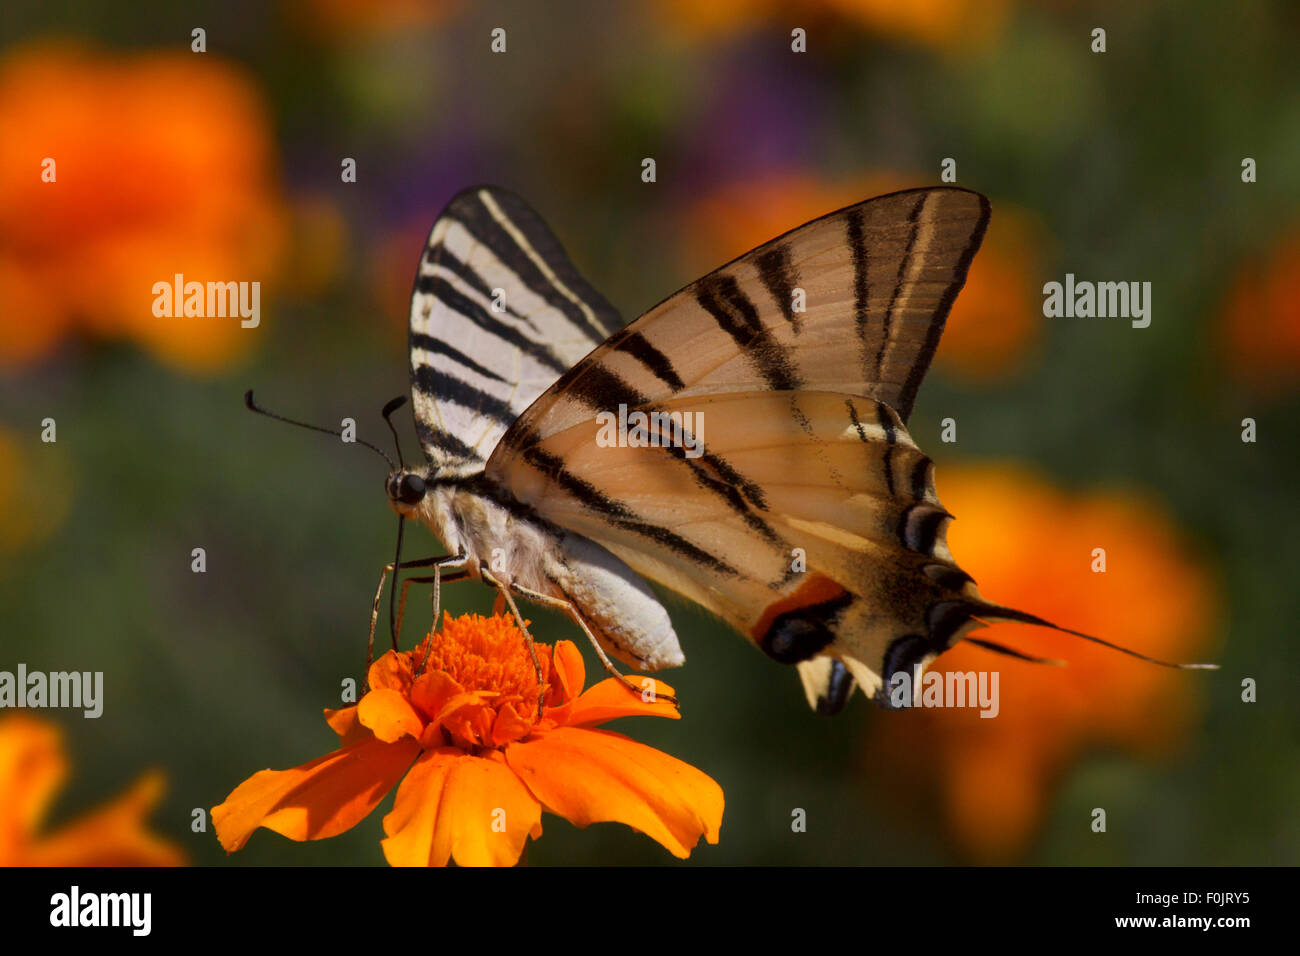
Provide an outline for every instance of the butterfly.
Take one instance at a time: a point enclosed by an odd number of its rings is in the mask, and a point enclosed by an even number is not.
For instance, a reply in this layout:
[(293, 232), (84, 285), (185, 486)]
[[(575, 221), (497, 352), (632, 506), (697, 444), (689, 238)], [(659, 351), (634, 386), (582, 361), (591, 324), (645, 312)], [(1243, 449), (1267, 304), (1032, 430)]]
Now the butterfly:
[[(1025, 660), (1042, 659), (967, 634), (989, 621), (1010, 620), (1046, 626), (1146, 657), (983, 598), (945, 543), (949, 515), (935, 493), (934, 466), (906, 429), (915, 399), (990, 218), (986, 197), (954, 186), (906, 190), (848, 206), (775, 238), (678, 291), (630, 324), (582, 277), (540, 215), (510, 191), (488, 186), (463, 190), (438, 216), (421, 255), (411, 299), (409, 337), (412, 405), (425, 463), (393, 466), (385, 490), (398, 517), (399, 557), (389, 570), (408, 568), (433, 569), (415, 580), (434, 584), (435, 621), (441, 583), (471, 577), (494, 587), (523, 627), (516, 598), (562, 611), (583, 630), (608, 668), (611, 656), (643, 672), (678, 666), (685, 659), (669, 616), (648, 580), (700, 604), (776, 661), (797, 667), (809, 705), (822, 714), (839, 712), (857, 687), (886, 707), (894, 675), (918, 672), (960, 639)], [(401, 529), (405, 518), (426, 524), (450, 554), (401, 563)], [(384, 582), (382, 577), (372, 613), (371, 641)]]

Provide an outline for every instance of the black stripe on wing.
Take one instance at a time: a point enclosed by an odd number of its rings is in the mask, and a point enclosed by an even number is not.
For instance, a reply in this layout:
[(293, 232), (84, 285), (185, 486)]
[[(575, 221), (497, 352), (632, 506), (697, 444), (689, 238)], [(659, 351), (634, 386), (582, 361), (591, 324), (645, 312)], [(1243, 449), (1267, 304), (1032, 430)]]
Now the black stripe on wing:
[(798, 315), (794, 310), (793, 294), (799, 280), (791, 260), (790, 246), (786, 244), (778, 244), (760, 254), (755, 258), (755, 265), (759, 272), (760, 278), (784, 317), (791, 325), (794, 332), (798, 334), (800, 330)]
[[(564, 315), (596, 342), (602, 341), (623, 323), (619, 314), (579, 273), (548, 226), (522, 199), (505, 190), (485, 187), (467, 190), (459, 195), (448, 208), (448, 213), (489, 249), (532, 291)], [(542, 261), (555, 277), (592, 312), (595, 322), (549, 278), (536, 263), (534, 256)], [(508, 226), (512, 226), (523, 240), (523, 244), (510, 233)], [(489, 201), (495, 204), (504, 221), (488, 206)]]
[[(680, 446), (673, 442), (666, 442), (658, 446), (668, 455), (690, 466), (696, 483), (716, 494), (736, 513), (767, 540), (777, 544), (781, 540), (765, 521), (751, 510), (744, 499), (760, 510), (766, 510), (767, 504), (761, 488), (738, 471), (727, 460), (708, 452), (706, 445), (697, 457), (687, 457), (684, 445), (694, 445), (693, 437), (686, 433)], [(556, 385), (568, 398), (580, 402), (595, 412), (610, 411), (622, 405), (650, 416), (660, 410), (627, 381), (598, 362), (570, 370)], [(534, 436), (523, 431), (518, 437), (519, 445), (529, 444)]]
[(460, 438), (433, 424), (422, 420), (416, 415), (415, 428), (422, 447), (426, 449), (438, 449), (450, 457), (468, 460), (483, 460), (479, 453)]
[(902, 294), (906, 277), (910, 271), (912, 260), (920, 230), (919, 215), (927, 200), (929, 194), (921, 194), (918, 198), (907, 218), (911, 227), (909, 237), (899, 264), (896, 278), (889, 305), (884, 315), (879, 346), (874, 361), (874, 372), (868, 372), (869, 380), (880, 382), (885, 354), (891, 341), (895, 311)]
[(413, 389), (431, 397), (438, 402), (450, 402), (496, 420), (507, 427), (519, 416), (509, 403), (461, 379), (428, 365), (420, 365), (414, 369), (412, 380)]
[[(464, 317), (481, 329), (495, 336), (549, 368), (560, 374), (568, 369), (567, 364), (545, 345), (531, 339), (454, 288), (445, 278), (437, 276), (421, 276), (417, 282), (417, 291), (435, 296), (442, 307)], [(418, 333), (412, 331), (412, 346)]]
[(617, 374), (597, 362), (589, 365), (576, 367), (560, 379), (557, 386), (566, 397), (579, 401), (595, 411), (616, 409), (622, 403), (630, 410), (645, 404), (648, 400), (646, 396)]
[[(494, 291), (477, 271), (459, 259), (442, 245), (437, 245), (426, 248), (425, 261), (431, 268), (442, 268), (454, 275), (459, 280), (487, 300), (495, 300)], [(416, 291), (427, 294), (432, 292), (431, 284), (435, 277), (431, 273), (419, 272), (416, 281)], [(522, 319), (507, 303), (505, 307), (506, 313)]]
[(734, 277), (719, 272), (697, 281), (694, 292), (698, 304), (710, 314), (719, 327), (733, 339), (744, 356), (773, 390), (793, 390), (801, 387), (801, 381), (793, 366), (786, 348), (772, 340), (753, 302), (747, 297)]
[(534, 445), (524, 453), (524, 459), (582, 505), (616, 526), (636, 533), (666, 547), (678, 555), (696, 564), (730, 576), (741, 576), (739, 571), (668, 528), (648, 522), (634, 512), (624, 503), (611, 498), (593, 485), (567, 471), (562, 460)]
[(443, 356), (484, 377), (503, 382), (508, 381), (496, 372), (480, 364), (469, 356), (443, 341), (422, 333), (411, 332), (410, 343), (413, 349), (417, 348), (431, 354)]
[(956, 297), (965, 283), (970, 265), (982, 242), (991, 214), (990, 202), (983, 195), (971, 193), (978, 199), (980, 214), (967, 242), (957, 261), (953, 274), (934, 312), (928, 327), (925, 340), (913, 361), (907, 378), (900, 390), (895, 409), (905, 424), (908, 420), (918, 391), (937, 349), (946, 321)]
[(675, 392), (685, 390), (685, 384), (679, 376), (670, 358), (655, 346), (641, 333), (625, 329), (610, 340), (610, 344), (618, 351), (627, 353), (635, 358), (667, 386)]
[[(896, 494), (893, 470), (892, 456), (897, 438), (896, 431), (883, 403), (874, 403), (877, 411), (877, 419), (884, 432), (887, 444), (882, 460), (888, 495), (892, 497)], [(846, 399), (845, 404), (852, 424), (860, 440), (868, 444), (871, 440), (866, 433), (864, 426), (851, 399)]]
[[(692, 476), (698, 486), (716, 495), (753, 530), (771, 544), (782, 550), (788, 550), (788, 544), (745, 500), (746, 495), (757, 509), (767, 511), (767, 505), (761, 489), (737, 470), (723, 458), (702, 448), (698, 457), (691, 458), (687, 453), (686, 447), (697, 447), (697, 441), (690, 431), (683, 426), (681, 445), (671, 441), (662, 442), (660, 447), (671, 456), (692, 469)], [(653, 419), (655, 412), (652, 406), (644, 411)]]
[(865, 240), (864, 212), (860, 206), (850, 210), (846, 216), (846, 236), (853, 265), (853, 275), (855, 328), (864, 354), (867, 347), (868, 333), (870, 327), (868, 306), (869, 286), (869, 255)]

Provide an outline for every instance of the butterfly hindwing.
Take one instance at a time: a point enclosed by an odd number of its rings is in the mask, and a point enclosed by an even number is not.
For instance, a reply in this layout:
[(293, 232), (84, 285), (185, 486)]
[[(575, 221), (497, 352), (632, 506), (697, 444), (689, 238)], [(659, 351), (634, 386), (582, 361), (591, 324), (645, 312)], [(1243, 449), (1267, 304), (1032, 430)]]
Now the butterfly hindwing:
[(884, 403), (825, 391), (723, 393), (656, 403), (657, 413), (703, 425), (703, 454), (693, 459), (682, 448), (602, 446), (592, 419), (530, 447), (510, 468), (511, 492), (544, 517), (600, 543), (638, 571), (717, 613), (776, 660), (795, 664), (820, 654), (842, 658), (861, 687), (874, 694), (889, 646), (903, 633), (933, 634), (929, 613), (937, 603), (969, 596), (969, 580), (953, 561), (943, 537), (948, 515), (935, 495), (931, 461), (914, 446), (897, 414)]

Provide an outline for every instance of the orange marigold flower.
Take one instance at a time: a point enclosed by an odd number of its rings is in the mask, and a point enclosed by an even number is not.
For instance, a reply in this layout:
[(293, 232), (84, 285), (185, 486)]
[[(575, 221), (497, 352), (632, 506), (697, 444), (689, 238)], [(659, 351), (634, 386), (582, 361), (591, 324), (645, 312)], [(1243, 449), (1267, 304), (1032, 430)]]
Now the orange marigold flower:
[(1294, 390), (1300, 381), (1297, 370), (1300, 366), (1300, 229), (1279, 241), (1271, 252), (1250, 262), (1234, 280), (1221, 315), (1218, 337), (1223, 346), (1222, 351), (1236, 379), (1259, 392), (1281, 392)]
[(650, 836), (678, 857), (686, 858), (701, 836), (717, 843), (724, 797), (716, 782), (692, 766), (614, 732), (593, 729), (595, 725), (630, 714), (679, 718), (668, 685), (647, 678), (640, 696), (612, 677), (583, 692), (586, 670), (574, 643), (535, 644), (542, 670), (544, 706), (539, 719), (536, 672), (519, 629), (509, 617), (445, 614), (443, 628), (411, 651), (387, 653), (370, 667), (368, 692), (356, 706), (326, 712), (326, 720), (342, 740), (340, 749), (289, 771), (261, 770), (235, 789), (211, 814), (219, 839), (229, 853), (241, 848), (260, 825), (297, 841), (335, 836), (363, 819), (400, 780), (394, 807), (384, 819), (383, 852), (391, 865), (511, 865), (518, 861), (528, 837), (540, 837), (543, 808), (581, 827), (600, 821), (622, 822)]
[(122, 796), (45, 836), (39, 833), (51, 803), (66, 778), (68, 769), (60, 730), (51, 723), (22, 715), (12, 715), (0, 720), (0, 866), (174, 866), (185, 864), (184, 855), (174, 844), (146, 830), (145, 818), (161, 797), (164, 785), (160, 774), (146, 773)]
[[(873, 775), (885, 774), (902, 806), (915, 807), (917, 791), (936, 797), (948, 830), (961, 852), (982, 862), (1004, 862), (1022, 853), (1043, 819), (1049, 794), (1072, 761), (1089, 748), (1111, 747), (1153, 758), (1171, 750), (1185, 733), (1195, 713), (1200, 676), (1163, 668), (1048, 629), (1001, 623), (972, 634), (1068, 665), (1048, 668), (993, 654), (961, 641), (932, 666), (938, 672), (998, 671), (1000, 705), (995, 719), (983, 719), (975, 708), (921, 709), (876, 724), (868, 749)], [(1203, 660), (1215, 610), (1211, 577), (1154, 502), (1117, 494), (1069, 495), (1028, 472), (1010, 467), (949, 468), (939, 477), (941, 501), (958, 518), (949, 529), (950, 550), (990, 598), (1164, 660)], [(1094, 572), (1096, 548), (1105, 549), (1106, 571)]]
[(258, 338), (235, 317), (155, 317), (153, 285), (183, 274), (186, 282), (261, 282), (261, 306), (278, 270), (285, 229), (284, 214), (273, 174), (274, 151), (270, 121), (261, 98), (242, 71), (208, 54), (170, 53), (112, 56), (75, 45), (40, 43), (7, 53), (0, 63), (0, 281), (0, 361), (22, 361), (44, 356), (73, 330), (105, 338), (134, 338), (165, 360), (191, 370), (218, 370)]

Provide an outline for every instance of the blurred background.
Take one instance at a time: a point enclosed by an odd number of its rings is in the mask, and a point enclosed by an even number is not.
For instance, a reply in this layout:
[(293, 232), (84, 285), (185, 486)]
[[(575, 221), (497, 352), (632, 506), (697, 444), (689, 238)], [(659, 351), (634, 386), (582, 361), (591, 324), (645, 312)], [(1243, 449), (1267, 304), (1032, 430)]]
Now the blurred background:
[[(859, 697), (837, 720), (809, 713), (795, 676), (680, 600), (669, 604), (689, 663), (663, 676), (679, 690), (685, 719), (614, 725), (711, 773), (727, 793), (721, 843), (691, 855), (700, 864), (1293, 864), (1300, 862), (1297, 536), (1300, 278), (1300, 11), (1287, 2), (1103, 4), (1068, 0), (847, 0), (510, 4), (358, 0), (111, 5), (6, 3), (0, 32), (0, 669), (105, 671), (104, 717), (26, 712), (60, 727), (67, 768), (38, 829), (78, 820), (156, 769), (167, 783), (148, 825), (193, 864), (382, 864), (380, 811), (339, 838), (301, 846), (264, 831), (232, 858), (190, 822), (259, 768), (291, 768), (335, 746), (320, 709), (339, 705), (340, 680), (361, 675), (371, 597), (394, 543), (381, 466), (370, 453), (249, 415), (240, 398), (252, 386), (269, 407), (321, 424), (355, 418), (360, 436), (388, 446), (379, 407), (408, 388), (405, 330), (408, 290), (427, 229), (454, 192), (481, 181), (513, 187), (547, 218), (583, 272), (629, 318), (747, 248), (832, 209), (892, 189), (938, 183), (942, 159), (956, 159), (957, 183), (990, 196), (994, 216), (911, 422), (916, 441), (935, 459), (954, 554), (987, 596), (1167, 659), (1219, 661), (1220, 672), (1170, 672), (1029, 627), (1002, 625), (984, 635), (1072, 665), (1036, 668), (959, 646), (937, 666), (1001, 671), (1001, 716), (982, 721), (974, 711), (882, 712)], [(174, 275), (262, 282), (260, 327), (228, 319), (154, 319), (152, 283)], [(1153, 322), (1042, 318), (1042, 283), (1076, 277), (1153, 283)], [(615, 824), (579, 829), (548, 815), (530, 864), (671, 862), (660, 846)], [(468, 583), (444, 591), (451, 611), (490, 609), (488, 589)], [(568, 623), (536, 609), (539, 638), (575, 637)], [(1092, 808), (1107, 809), (1108, 833), (1091, 832)], [(429, 623), (417, 601), (404, 640)], [(940, 420), (956, 419), (957, 442), (940, 442)], [(419, 528), (407, 553), (438, 550)], [(506, 29), (506, 53), (489, 51), (493, 28)], [(656, 159), (657, 182), (641, 182), (642, 158)], [(792, 29), (806, 30), (807, 53), (791, 52)], [(57, 181), (41, 182), (43, 158), (57, 159)], [(1096, 547), (1107, 549), (1107, 573), (1090, 571)], [(1106, 53), (1091, 52), (1093, 28), (1106, 29)], [(207, 572), (190, 571), (195, 547), (206, 549)], [(340, 181), (344, 158), (356, 160), (356, 183)], [(57, 442), (41, 442), (43, 419), (57, 422)], [(791, 832), (793, 810), (806, 810), (807, 832)], [(1242, 702), (1244, 679), (1257, 681), (1257, 703)]]

